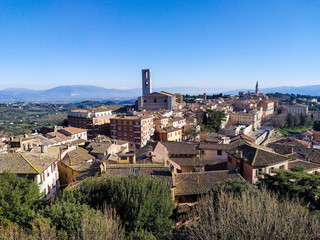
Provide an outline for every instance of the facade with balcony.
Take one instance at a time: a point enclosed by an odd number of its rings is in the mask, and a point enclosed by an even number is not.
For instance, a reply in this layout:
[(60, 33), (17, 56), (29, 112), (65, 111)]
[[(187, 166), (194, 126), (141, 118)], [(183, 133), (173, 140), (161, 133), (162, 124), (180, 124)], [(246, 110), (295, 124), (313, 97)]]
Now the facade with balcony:
[(122, 116), (118, 117), (110, 118), (111, 124), (111, 138), (119, 140), (128, 141), (129, 143), (129, 150), (134, 151), (146, 145), (147, 141), (151, 140), (154, 133), (154, 125), (152, 116)]

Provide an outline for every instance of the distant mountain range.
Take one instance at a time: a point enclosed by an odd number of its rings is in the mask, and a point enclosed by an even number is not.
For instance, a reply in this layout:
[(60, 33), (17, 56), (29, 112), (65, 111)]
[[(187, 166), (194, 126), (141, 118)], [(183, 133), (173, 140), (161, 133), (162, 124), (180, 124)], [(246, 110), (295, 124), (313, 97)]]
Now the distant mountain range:
[[(260, 92), (263, 93), (273, 93), (278, 92), (282, 93), (295, 94), (299, 94), (315, 96), (320, 96), (320, 85), (306, 85), (304, 86), (295, 87), (293, 86), (283, 86), (270, 88), (266, 88), (260, 89)], [(238, 90), (233, 90), (225, 92), (225, 94), (238, 94), (240, 90), (241, 91), (247, 91), (249, 90), (247, 89), (236, 89)], [(256, 90), (251, 89), (249, 91), (253, 92)]]
[[(102, 87), (87, 85), (72, 85), (70, 86), (59, 86), (51, 89), (43, 90), (37, 90), (22, 88), (11, 88), (0, 90), (0, 103), (17, 102), (48, 102), (65, 103), (89, 100), (103, 101), (110, 100), (119, 102), (122, 101), (134, 102), (137, 97), (141, 95), (141, 88), (129, 89), (107, 89)], [(191, 94), (202, 94), (206, 92), (208, 94), (218, 93), (222, 92), (226, 94), (238, 94), (239, 91), (249, 91), (246, 89), (241, 89), (224, 92), (223, 90), (208, 88), (184, 87), (167, 87), (165, 88), (154, 88), (153, 91), (166, 91), (174, 93)], [(287, 86), (261, 89), (260, 92), (265, 93), (272, 93), (276, 92), (300, 94), (320, 96), (320, 85), (308, 85), (310, 86), (293, 87)]]

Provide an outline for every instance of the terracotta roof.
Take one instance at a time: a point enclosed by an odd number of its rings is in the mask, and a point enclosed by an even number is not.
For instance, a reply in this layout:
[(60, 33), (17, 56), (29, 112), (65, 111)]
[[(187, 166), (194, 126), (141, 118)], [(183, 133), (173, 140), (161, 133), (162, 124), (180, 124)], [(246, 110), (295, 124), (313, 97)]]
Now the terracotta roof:
[(300, 166), (304, 167), (306, 171), (314, 169), (318, 169), (320, 168), (320, 164), (318, 164), (306, 161), (300, 160), (296, 160), (294, 161), (290, 161), (288, 165), (288, 167), (290, 170), (294, 169), (299, 166)]
[(94, 161), (94, 157), (88, 153), (88, 151), (80, 147), (76, 149), (67, 153), (63, 159), (60, 161), (71, 168), (76, 171), (81, 171), (90, 168), (92, 164)]
[(6, 154), (0, 154), (0, 173), (5, 172), (5, 171), (14, 173), (19, 174), (39, 174), (40, 172), (28, 161), (24, 157), (21, 153), (10, 153)]
[(198, 153), (198, 143), (177, 142), (162, 142), (163, 145), (168, 149), (169, 155), (197, 155)]
[(242, 139), (249, 142), (254, 143), (255, 141), (255, 139), (248, 136), (244, 134), (243, 134), (236, 136), (232, 138), (231, 139), (231, 143), (232, 143), (240, 139)]
[(183, 129), (179, 128), (176, 128), (171, 126), (172, 127), (165, 127), (161, 130), (158, 132), (167, 132), (165, 133), (175, 132)]
[(211, 165), (215, 165), (222, 162), (221, 160), (204, 160), (197, 157), (193, 157), (189, 158), (169, 158), (180, 166), (191, 166), (198, 167)]
[(219, 144), (205, 143), (201, 142), (199, 146), (199, 149), (203, 149), (218, 150), (226, 150), (230, 149), (231, 145), (229, 144)]
[(274, 143), (276, 143), (284, 145), (294, 146), (301, 147), (307, 147), (307, 148), (311, 147), (312, 143), (310, 142), (297, 139), (293, 138), (284, 138), (286, 139), (281, 139), (276, 142)]
[(45, 135), (46, 136), (50, 139), (54, 140), (58, 142), (70, 140), (71, 138), (59, 132), (50, 132)]
[[(309, 161), (317, 163), (320, 163), (320, 151), (319, 149), (305, 148), (301, 147), (284, 145), (275, 143), (267, 144), (269, 145), (267, 146), (271, 148), (276, 152), (282, 154), (289, 154), (289, 153), (292, 149), (295, 153), (299, 154), (300, 158), (306, 159)], [(298, 158), (296, 155), (295, 158)]]
[(66, 132), (71, 135), (80, 133), (87, 132), (87, 129), (84, 129), (72, 127), (66, 127), (58, 131)]
[(109, 142), (109, 143), (107, 142), (105, 143), (90, 143), (93, 144), (89, 147), (93, 150), (90, 151), (90, 153), (96, 153), (96, 154), (100, 153), (104, 153), (108, 152), (109, 149), (113, 144)]
[(263, 166), (267, 166), (283, 162), (289, 160), (289, 158), (285, 156), (272, 152), (272, 149), (263, 148), (256, 145), (243, 144), (227, 151), (229, 154), (239, 159), (242, 159), (247, 163), (253, 166), (261, 167)]
[(216, 184), (225, 182), (231, 179), (238, 179), (236, 178), (242, 179), (239, 174), (228, 170), (222, 171), (214, 171), (200, 172), (180, 173), (176, 174), (176, 178), (175, 180), (176, 186), (175, 191), (175, 195), (188, 195), (201, 194), (208, 193), (212, 188)]
[(36, 151), (28, 152), (23, 153), (23, 155), (35, 168), (41, 172), (42, 172), (48, 168), (52, 163), (58, 160), (59, 154), (59, 148), (57, 147), (49, 147), (47, 148), (47, 152), (43, 153), (41, 153), (40, 146)]

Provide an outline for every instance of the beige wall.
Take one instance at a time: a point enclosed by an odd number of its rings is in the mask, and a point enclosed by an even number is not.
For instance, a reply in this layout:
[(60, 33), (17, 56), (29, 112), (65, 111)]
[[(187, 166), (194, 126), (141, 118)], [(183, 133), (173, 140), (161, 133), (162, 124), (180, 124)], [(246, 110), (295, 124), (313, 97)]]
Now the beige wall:
[(227, 160), (227, 153), (225, 151), (221, 150), (221, 155), (218, 155), (218, 150), (204, 149), (203, 152), (202, 156), (201, 154), (201, 159), (206, 160), (219, 160), (223, 161)]

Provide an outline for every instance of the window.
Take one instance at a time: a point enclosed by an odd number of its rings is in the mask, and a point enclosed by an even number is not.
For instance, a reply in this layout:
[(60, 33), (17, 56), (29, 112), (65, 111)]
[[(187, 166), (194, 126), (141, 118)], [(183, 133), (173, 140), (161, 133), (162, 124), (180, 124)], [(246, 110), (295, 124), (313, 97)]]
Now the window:
[(232, 162), (232, 159), (229, 155), (228, 158), (228, 162)]
[(144, 103), (146, 103), (146, 100), (144, 100)]
[(155, 97), (154, 99), (154, 103), (157, 103), (157, 99)]
[(278, 168), (280, 169), (284, 169), (284, 167), (286, 166), (282, 165)]
[(217, 155), (221, 156), (222, 154), (222, 150), (217, 150)]

